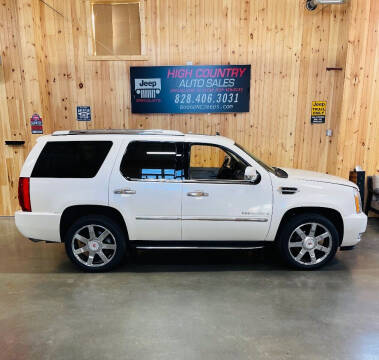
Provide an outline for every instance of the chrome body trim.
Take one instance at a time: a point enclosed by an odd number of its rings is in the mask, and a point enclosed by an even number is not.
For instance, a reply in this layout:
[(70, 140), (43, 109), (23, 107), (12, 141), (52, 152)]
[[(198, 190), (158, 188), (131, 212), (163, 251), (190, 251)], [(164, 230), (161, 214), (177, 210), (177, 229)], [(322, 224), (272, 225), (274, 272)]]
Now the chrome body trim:
[(181, 220), (181, 217), (173, 216), (139, 216), (134, 219), (138, 220)]
[(212, 180), (206, 179), (185, 179), (187, 180), (182, 180), (183, 183), (190, 183), (209, 184), (228, 184), (247, 185), (251, 185), (255, 183), (249, 180), (226, 180), (220, 179), (222, 180), (218, 180), (210, 179)]
[(192, 197), (208, 197), (209, 195), (209, 194), (200, 190), (196, 190), (198, 191), (189, 192), (188, 191), (187, 196)]
[(128, 181), (149, 182), (175, 183), (181, 183), (185, 184), (189, 183), (208, 184), (212, 184), (219, 185), (217, 184), (238, 185), (254, 185), (255, 183), (251, 181), (247, 180), (211, 180), (203, 179), (205, 180), (185, 179), (187, 180), (181, 179), (176, 180), (160, 179), (143, 179), (135, 178), (123, 177)]
[(136, 191), (128, 188), (124, 188), (126, 189), (118, 189), (114, 190), (114, 194), (129, 195), (127, 194), (131, 195), (132, 194), (136, 194)]
[(268, 218), (252, 217), (202, 217), (193, 217), (189, 216), (187, 217), (183, 217), (182, 220), (203, 221), (227, 221), (246, 222), (268, 222)]
[(188, 217), (166, 216), (139, 216), (134, 219), (139, 220), (180, 220), (187, 221), (185, 220), (200, 221), (224, 221), (247, 222), (268, 222), (268, 218), (252, 217), (227, 217), (229, 218), (222, 217), (224, 218), (218, 217), (220, 218), (214, 217), (194, 217), (188, 216)]

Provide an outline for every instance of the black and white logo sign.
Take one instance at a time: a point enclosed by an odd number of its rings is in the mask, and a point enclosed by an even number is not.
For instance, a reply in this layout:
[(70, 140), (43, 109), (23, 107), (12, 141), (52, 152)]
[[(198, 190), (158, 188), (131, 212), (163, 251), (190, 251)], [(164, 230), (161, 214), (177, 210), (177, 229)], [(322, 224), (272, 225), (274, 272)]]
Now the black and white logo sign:
[(80, 121), (91, 121), (91, 111), (90, 106), (77, 106), (77, 120)]
[(156, 96), (160, 94), (161, 90), (161, 79), (159, 78), (152, 78), (148, 79), (135, 79), (135, 92), (141, 99), (156, 98)]

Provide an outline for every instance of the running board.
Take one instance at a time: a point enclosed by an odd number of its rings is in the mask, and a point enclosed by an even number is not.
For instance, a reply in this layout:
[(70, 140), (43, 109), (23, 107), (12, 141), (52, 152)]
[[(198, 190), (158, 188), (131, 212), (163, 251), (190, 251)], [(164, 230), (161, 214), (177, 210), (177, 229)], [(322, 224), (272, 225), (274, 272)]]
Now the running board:
[(259, 249), (263, 248), (263, 246), (255, 247), (218, 247), (220, 246), (214, 247), (207, 247), (201, 246), (197, 247), (191, 246), (180, 246), (182, 247), (174, 246), (137, 246), (134, 248), (139, 249), (145, 249), (152, 250), (150, 249), (159, 250), (176, 250), (180, 249), (195, 250), (242, 250), (240, 249), (246, 250)]
[(130, 245), (136, 249), (153, 250), (247, 250), (260, 249), (264, 247), (265, 245), (263, 241), (244, 242), (238, 241), (181, 241), (129, 241)]

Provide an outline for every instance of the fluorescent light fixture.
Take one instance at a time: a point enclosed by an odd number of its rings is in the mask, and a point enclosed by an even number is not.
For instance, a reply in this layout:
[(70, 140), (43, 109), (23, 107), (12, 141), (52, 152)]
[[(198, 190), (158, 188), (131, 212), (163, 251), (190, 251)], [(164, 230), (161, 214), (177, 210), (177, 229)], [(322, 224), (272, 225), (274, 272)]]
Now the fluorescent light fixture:
[(152, 151), (146, 152), (147, 155), (176, 155), (176, 152), (162, 152), (156, 151), (158, 152)]
[(307, 0), (306, 4), (306, 8), (311, 11), (316, 9), (317, 7), (317, 5), (332, 5), (336, 4), (338, 5), (343, 4), (347, 2), (347, 0)]

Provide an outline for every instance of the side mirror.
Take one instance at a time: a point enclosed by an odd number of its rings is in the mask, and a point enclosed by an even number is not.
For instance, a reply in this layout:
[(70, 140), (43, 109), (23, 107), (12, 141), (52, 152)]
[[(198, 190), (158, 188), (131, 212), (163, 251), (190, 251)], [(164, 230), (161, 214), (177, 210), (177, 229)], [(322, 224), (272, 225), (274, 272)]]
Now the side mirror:
[(249, 181), (251, 182), (255, 182), (258, 178), (258, 173), (254, 167), (250, 166), (249, 166), (245, 168), (244, 179)]

